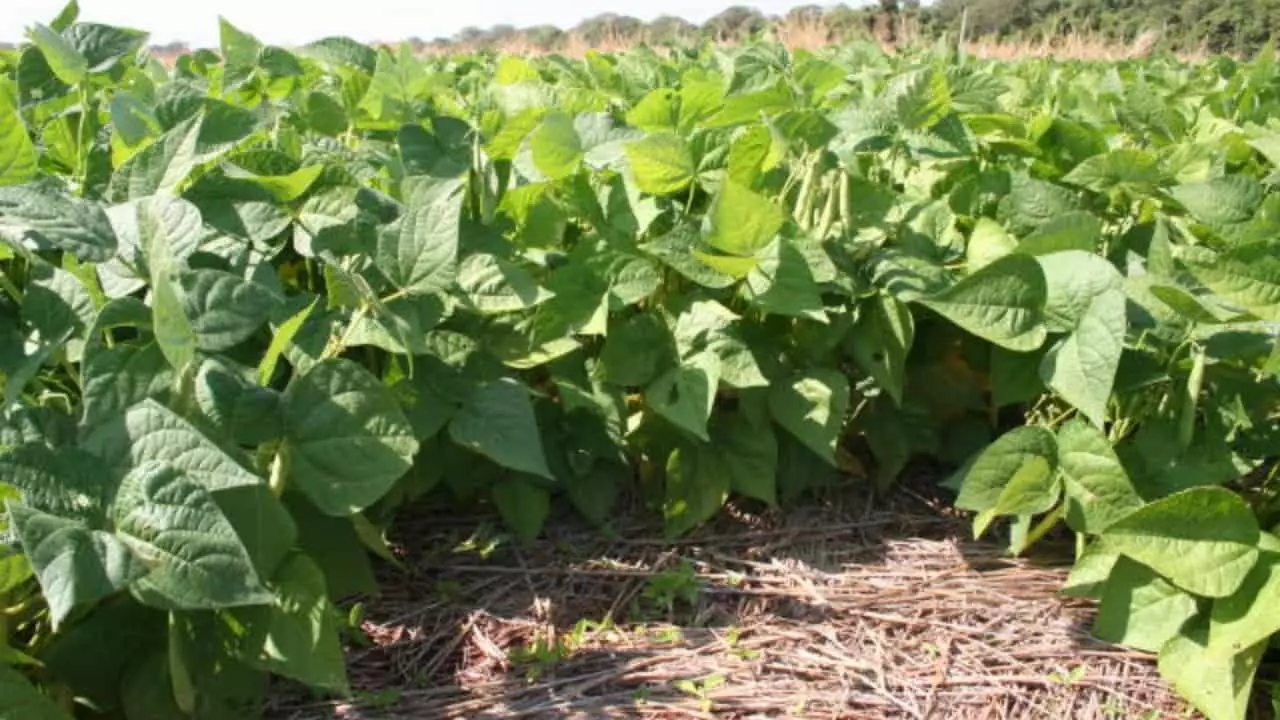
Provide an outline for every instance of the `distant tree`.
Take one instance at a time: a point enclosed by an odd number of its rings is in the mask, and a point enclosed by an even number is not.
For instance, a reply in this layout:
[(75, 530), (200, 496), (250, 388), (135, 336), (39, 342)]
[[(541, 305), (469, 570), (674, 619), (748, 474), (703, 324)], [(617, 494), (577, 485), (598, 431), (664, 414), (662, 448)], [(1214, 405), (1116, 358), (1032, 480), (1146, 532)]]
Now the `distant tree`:
[(822, 6), (814, 4), (808, 4), (792, 8), (784, 17), (785, 21), (796, 23), (801, 22), (816, 22), (822, 20), (825, 12)]
[(556, 49), (563, 41), (566, 33), (558, 27), (551, 25), (540, 25), (524, 29), (521, 34), (528, 43), (539, 50), (548, 51)]
[(739, 40), (747, 38), (765, 28), (767, 24), (767, 19), (758, 9), (741, 6), (735, 6), (727, 9), (707, 20), (703, 27), (718, 40)]
[(461, 44), (475, 44), (481, 42), (486, 36), (486, 32), (481, 28), (474, 26), (468, 26), (460, 30), (455, 36), (456, 41)]
[(655, 45), (673, 45), (684, 44), (695, 38), (700, 30), (697, 26), (681, 17), (666, 15), (653, 19), (645, 28), (646, 40)]
[(583, 21), (573, 28), (570, 32), (580, 37), (589, 44), (596, 45), (608, 39), (617, 38), (635, 38), (645, 27), (644, 22), (634, 17), (610, 13), (604, 13)]

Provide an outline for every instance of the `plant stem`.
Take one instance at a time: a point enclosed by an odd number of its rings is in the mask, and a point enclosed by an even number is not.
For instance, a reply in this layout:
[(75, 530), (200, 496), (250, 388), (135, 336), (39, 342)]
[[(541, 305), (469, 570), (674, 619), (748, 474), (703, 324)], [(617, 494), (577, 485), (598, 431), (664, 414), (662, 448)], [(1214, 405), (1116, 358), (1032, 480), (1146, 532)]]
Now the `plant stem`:
[(1061, 504), (1037, 523), (1028, 534), (1024, 546), (1024, 550), (1032, 546), (1039, 541), (1059, 523), (1065, 515), (1066, 504)]

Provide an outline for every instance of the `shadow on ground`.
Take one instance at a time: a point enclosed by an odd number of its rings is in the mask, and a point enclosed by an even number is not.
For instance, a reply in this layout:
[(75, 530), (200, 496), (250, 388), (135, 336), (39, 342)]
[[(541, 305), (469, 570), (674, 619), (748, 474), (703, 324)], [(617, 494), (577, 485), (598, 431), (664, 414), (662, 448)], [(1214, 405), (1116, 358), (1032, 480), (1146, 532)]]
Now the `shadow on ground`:
[(1057, 597), (1066, 569), (1051, 563), (1008, 559), (999, 546), (970, 541), (968, 524), (921, 497), (905, 493), (888, 505), (868, 500), (757, 517), (737, 513), (679, 543), (632, 539), (658, 536), (653, 527), (627, 527), (612, 541), (593, 529), (561, 526), (533, 545), (493, 544), (475, 534), (476, 520), (421, 517), (396, 531), (407, 569), (383, 573), (381, 597), (369, 600), (365, 630), (371, 643), (349, 651), (352, 680), (359, 693), (354, 702), (330, 703), (282, 692), (269, 713), (275, 718), (842, 718), (1107, 718), (1188, 717), (1183, 706), (1163, 685), (1150, 658), (1090, 638), (1091, 605)]

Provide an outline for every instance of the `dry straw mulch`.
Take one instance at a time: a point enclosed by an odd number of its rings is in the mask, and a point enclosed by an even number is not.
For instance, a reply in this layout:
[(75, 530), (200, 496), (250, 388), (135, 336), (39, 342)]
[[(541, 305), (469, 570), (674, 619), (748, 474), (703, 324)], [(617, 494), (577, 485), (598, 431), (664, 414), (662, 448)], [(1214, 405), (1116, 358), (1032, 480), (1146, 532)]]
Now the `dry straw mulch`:
[(273, 699), (273, 718), (814, 718), (1051, 718), (1060, 719), (1189, 717), (1187, 710), (1159, 679), (1152, 658), (1091, 639), (1092, 604), (1056, 596), (1067, 571), (1060, 563), (1006, 558), (998, 546), (970, 541), (966, 522), (905, 495), (891, 507), (865, 505), (854, 511), (826, 506), (772, 516), (728, 518), (680, 543), (657, 541), (652, 527), (628, 527), (613, 541), (587, 528), (560, 528), (533, 545), (500, 544), (486, 554), (461, 541), (475, 530), (475, 520), (424, 517), (396, 533), (408, 570), (385, 572), (381, 597), (370, 599), (364, 628), (372, 643), (348, 651), (357, 701), (331, 704), (284, 690)]

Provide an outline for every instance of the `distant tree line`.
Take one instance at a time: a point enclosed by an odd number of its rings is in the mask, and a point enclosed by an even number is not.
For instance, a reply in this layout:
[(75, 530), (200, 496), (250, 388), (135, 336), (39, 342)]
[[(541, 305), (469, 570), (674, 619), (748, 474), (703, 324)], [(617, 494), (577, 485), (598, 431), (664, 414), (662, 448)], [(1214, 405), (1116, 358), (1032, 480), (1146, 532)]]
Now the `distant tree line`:
[[(1129, 43), (1144, 35), (1157, 38), (1161, 46), (1175, 50), (1202, 50), (1248, 54), (1280, 34), (1280, 0), (937, 0), (925, 6), (918, 0), (870, 0), (870, 4), (801, 5), (782, 15), (767, 15), (752, 7), (737, 5), (728, 8), (699, 25), (669, 14), (649, 21), (614, 13), (602, 13), (566, 30), (552, 25), (518, 28), (505, 23), (486, 28), (468, 27), (449, 37), (408, 39), (417, 49), (454, 50), (486, 49), (556, 51), (573, 44), (590, 47), (622, 47), (640, 42), (660, 46), (696, 44), (705, 40), (734, 43), (760, 37), (803, 38), (805, 45), (864, 39), (893, 44), (929, 41), (945, 35), (956, 37), (963, 25), (967, 38), (1032, 41), (1082, 35), (1117, 43)], [(150, 48), (161, 55), (187, 52), (187, 44), (178, 41)]]
[(699, 25), (675, 16), (664, 16), (648, 22), (630, 16), (607, 13), (592, 17), (567, 30), (548, 25), (521, 29), (501, 24), (488, 29), (470, 27), (451, 37), (414, 42), (420, 46), (477, 48), (522, 46), (545, 51), (561, 49), (570, 38), (589, 45), (640, 41), (655, 45), (693, 44), (706, 38), (727, 43), (798, 28), (823, 35), (822, 40), (833, 42), (862, 38), (892, 43), (919, 40), (928, 41), (946, 34), (956, 37), (964, 23), (967, 37), (1030, 41), (1074, 35), (1086, 35), (1118, 43), (1128, 43), (1145, 34), (1158, 37), (1162, 46), (1177, 50), (1203, 49), (1215, 52), (1250, 53), (1280, 34), (1280, 0), (938, 0), (925, 6), (918, 0), (873, 0), (864, 6), (803, 4), (780, 16), (769, 16), (749, 6), (732, 6)]
[(924, 29), (929, 32), (958, 28), (967, 7), (967, 35), (1027, 38), (1076, 34), (1090, 34), (1117, 42), (1128, 42), (1144, 34), (1158, 33), (1165, 45), (1177, 49), (1204, 49), (1215, 52), (1249, 53), (1256, 50), (1280, 33), (1280, 0), (939, 0), (927, 10)]

